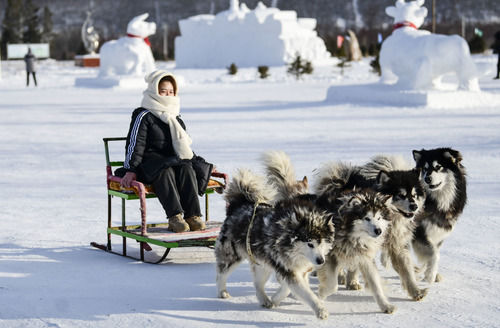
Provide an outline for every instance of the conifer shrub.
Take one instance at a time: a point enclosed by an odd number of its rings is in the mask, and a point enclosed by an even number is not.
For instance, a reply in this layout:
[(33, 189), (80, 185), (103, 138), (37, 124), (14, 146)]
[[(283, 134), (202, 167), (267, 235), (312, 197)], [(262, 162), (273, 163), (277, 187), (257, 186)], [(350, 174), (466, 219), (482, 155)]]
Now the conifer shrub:
[(235, 63), (231, 63), (231, 65), (226, 69), (228, 69), (228, 73), (231, 75), (236, 75), (238, 70), (238, 68)]
[(287, 72), (292, 75), (296, 77), (296, 79), (298, 79), (304, 74), (312, 74), (313, 70), (312, 62), (304, 60), (301, 58), (300, 54), (297, 54), (295, 59), (289, 64)]
[(268, 77), (269, 75), (268, 70), (269, 72), (269, 67), (267, 66), (258, 66), (258, 70), (259, 76), (261, 79), (264, 79)]
[(370, 63), (371, 68), (372, 66), (372, 72), (376, 73), (377, 75), (381, 76), (381, 69), (379, 60), (379, 56), (377, 53), (377, 55)]

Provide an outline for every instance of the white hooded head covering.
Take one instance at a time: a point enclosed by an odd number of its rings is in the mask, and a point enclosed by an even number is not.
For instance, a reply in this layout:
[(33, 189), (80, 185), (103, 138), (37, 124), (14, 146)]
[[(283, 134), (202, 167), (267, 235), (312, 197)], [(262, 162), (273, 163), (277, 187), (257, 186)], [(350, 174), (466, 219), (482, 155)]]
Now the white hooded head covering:
[[(172, 143), (177, 155), (182, 159), (191, 159), (194, 155), (191, 149), (192, 140), (176, 119), (180, 112), (180, 101), (178, 95), (178, 85), (174, 75), (166, 71), (160, 70), (156, 70), (145, 77), (145, 81), (148, 83), (148, 87), (144, 91), (141, 106), (147, 109), (157, 117), (169, 125)], [(160, 96), (158, 92), (158, 87), (161, 79), (169, 75), (173, 80), (174, 92), (175, 96)]]

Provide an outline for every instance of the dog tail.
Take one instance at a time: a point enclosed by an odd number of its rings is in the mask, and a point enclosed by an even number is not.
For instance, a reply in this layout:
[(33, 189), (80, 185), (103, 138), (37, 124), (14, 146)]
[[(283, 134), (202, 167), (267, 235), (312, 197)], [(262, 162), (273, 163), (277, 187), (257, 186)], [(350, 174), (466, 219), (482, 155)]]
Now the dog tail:
[(316, 178), (314, 188), (314, 193), (318, 195), (322, 195), (331, 194), (339, 191), (343, 189), (347, 184), (353, 174), (357, 173), (358, 168), (348, 163), (342, 162), (330, 162), (325, 164), (315, 171)]
[(279, 200), (290, 198), (297, 195), (308, 193), (308, 188), (307, 177), (305, 177), (301, 180), (297, 181), (295, 177), (295, 170), (288, 155), (282, 151), (270, 151), (263, 154), (261, 158), (265, 166), (268, 182), (277, 189), (277, 196)]
[(402, 156), (398, 155), (377, 155), (371, 159), (368, 163), (361, 167), (360, 168), (360, 174), (369, 179), (376, 179), (379, 172), (383, 170), (387, 172), (392, 171), (405, 171), (413, 169), (413, 168)]
[(225, 192), (225, 198), (228, 203), (231, 203), (242, 199), (243, 198), (252, 203), (262, 203), (273, 204), (273, 200), (275, 196), (275, 191), (266, 182), (264, 177), (255, 174), (248, 169), (239, 169), (233, 176)]

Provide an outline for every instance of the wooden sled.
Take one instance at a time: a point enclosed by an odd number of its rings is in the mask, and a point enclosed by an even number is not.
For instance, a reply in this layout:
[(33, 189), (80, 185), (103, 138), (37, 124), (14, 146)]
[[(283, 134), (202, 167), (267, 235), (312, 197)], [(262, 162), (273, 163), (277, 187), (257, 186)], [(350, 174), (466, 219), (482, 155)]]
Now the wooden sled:
[[(207, 228), (202, 231), (175, 233), (168, 231), (168, 223), (146, 223), (146, 199), (156, 197), (152, 188), (138, 181), (133, 181), (131, 189), (121, 187), (121, 178), (113, 175), (113, 167), (123, 167), (123, 161), (110, 161), (109, 143), (117, 141), (124, 143), (126, 137), (117, 137), (113, 138), (103, 138), (105, 148), (108, 203), (107, 240), (107, 245), (90, 242), (92, 246), (107, 252), (143, 261), (149, 263), (160, 263), (164, 261), (172, 248), (183, 247), (213, 247), (219, 233), (222, 222), (209, 221), (209, 195), (215, 193), (222, 193), (226, 186), (228, 178), (227, 174), (216, 171), (212, 172), (210, 181), (205, 192), (205, 216)], [(126, 218), (125, 201), (138, 199), (140, 204), (141, 220), (141, 225), (126, 225)], [(113, 197), (121, 198), (121, 226), (112, 226), (112, 201)], [(165, 248), (164, 253), (158, 261), (150, 262), (145, 260), (144, 251), (152, 251), (151, 244)], [(127, 254), (127, 239), (132, 239), (140, 244), (140, 259)], [(111, 241), (111, 235), (122, 236), (122, 249), (121, 253), (112, 250)]]

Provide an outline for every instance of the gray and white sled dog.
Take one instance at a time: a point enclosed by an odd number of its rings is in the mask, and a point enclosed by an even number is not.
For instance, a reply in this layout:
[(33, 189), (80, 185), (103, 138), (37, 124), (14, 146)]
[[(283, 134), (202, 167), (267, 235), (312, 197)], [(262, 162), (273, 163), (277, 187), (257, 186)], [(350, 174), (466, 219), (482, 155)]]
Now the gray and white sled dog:
[(295, 170), (288, 155), (282, 151), (268, 151), (261, 156), (261, 159), (265, 167), (266, 174), (269, 184), (276, 188), (277, 192), (276, 196), (276, 200), (282, 200), (292, 198), (301, 195), (308, 194), (308, 181), (305, 175), (302, 180), (296, 180)]
[[(273, 207), (269, 204), (275, 199), (274, 192), (266, 183), (264, 177), (257, 176), (248, 170), (239, 170), (232, 179), (226, 191), (226, 199), (228, 203), (226, 218), (222, 226), (215, 248), (217, 278), (216, 279), (218, 297), (225, 298), (231, 297), (226, 288), (227, 277), (242, 260), (249, 259), (257, 298), (262, 307), (270, 308), (277, 306), (291, 292), (311, 307), (318, 318), (323, 319), (328, 318), (328, 313), (322, 302), (310, 288), (308, 278), (309, 271), (324, 264), (327, 253), (331, 248), (334, 235), (334, 226), (329, 216), (317, 208), (314, 197), (292, 198), (276, 202)], [(265, 292), (265, 284), (273, 271), (281, 285), (280, 289), (270, 299)]]
[(466, 172), (464, 167), (461, 163), (462, 159), (460, 152), (450, 148), (439, 148), (430, 150), (413, 150), (413, 155), (417, 168), (421, 170), (420, 176), (426, 192), (425, 210), (415, 218), (417, 225), (412, 243), (415, 252), (425, 271), (424, 280), (430, 283), (439, 281), (443, 278), (438, 273), (438, 265), (442, 243), (450, 234), (464, 208), (467, 200), (466, 187)]
[(381, 278), (377, 269), (374, 259), (381, 246), (390, 223), (390, 217), (388, 207), (388, 197), (371, 189), (360, 189), (339, 191), (336, 185), (338, 181), (332, 180), (329, 175), (331, 167), (324, 167), (318, 171), (321, 178), (316, 187), (318, 198), (318, 205), (332, 214), (335, 228), (335, 235), (332, 249), (328, 255), (325, 265), (318, 268), (319, 290), (319, 297), (323, 299), (337, 291), (339, 271), (345, 268), (352, 270), (360, 269), (367, 285), (371, 290), (376, 301), (383, 313), (391, 313), (395, 312), (395, 306), (390, 304), (384, 293)]
[[(382, 247), (382, 264), (387, 267), (389, 258), (393, 267), (400, 277), (402, 286), (413, 300), (420, 300), (426, 296), (428, 290), (418, 288), (410, 249), (415, 227), (415, 217), (422, 210), (424, 201), (424, 191), (419, 179), (419, 171), (415, 169), (400, 156), (379, 155), (372, 158), (370, 162), (358, 167), (343, 163), (332, 163), (329, 168), (329, 179), (337, 180), (337, 189), (342, 190), (356, 188), (369, 188), (379, 192), (389, 197), (388, 205), (390, 218), (390, 222)], [(349, 270), (346, 279), (346, 285), (348, 289), (360, 289), (356, 271)]]

